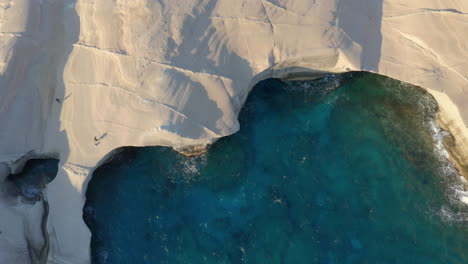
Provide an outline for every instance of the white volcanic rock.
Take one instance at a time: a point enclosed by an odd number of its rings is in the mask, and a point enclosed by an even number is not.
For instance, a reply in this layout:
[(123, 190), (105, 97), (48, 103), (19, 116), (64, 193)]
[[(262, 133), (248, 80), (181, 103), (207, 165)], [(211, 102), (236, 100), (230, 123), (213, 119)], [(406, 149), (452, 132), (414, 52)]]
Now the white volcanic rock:
[[(48, 226), (50, 245), (49, 263), (89, 263), (90, 234), (82, 219), (86, 185), (94, 168), (105, 156), (118, 147), (157, 145), (179, 147), (208, 143), (220, 137), (235, 133), (239, 127), (237, 116), (250, 90), (258, 81), (269, 77), (298, 78), (321, 72), (342, 72), (361, 69), (382, 74), (429, 89), (439, 101), (447, 126), (456, 127), (457, 141), (465, 143), (468, 108), (466, 91), (468, 87), (468, 2), (464, 0), (315, 0), (8, 0), (0, 0), (0, 160), (10, 165), (27, 153), (34, 155), (54, 155), (60, 158), (59, 174), (45, 191), (50, 207)], [(8, 240), (0, 234), (0, 254), (8, 254), (7, 243), (15, 243), (20, 249), (25, 241), (18, 237)], [(8, 219), (2, 216), (0, 228), (24, 217), (11, 214)]]

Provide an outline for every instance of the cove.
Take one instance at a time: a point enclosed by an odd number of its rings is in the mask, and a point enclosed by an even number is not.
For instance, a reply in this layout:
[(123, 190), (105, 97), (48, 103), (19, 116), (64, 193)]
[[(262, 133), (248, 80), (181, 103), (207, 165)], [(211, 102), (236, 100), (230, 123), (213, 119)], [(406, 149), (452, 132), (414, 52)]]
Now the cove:
[(188, 158), (168, 148), (161, 147), (125, 148), (95, 171), (87, 189), (83, 218), (92, 232), (91, 250), (93, 263), (272, 263), (468, 263), (468, 240), (467, 207), (456, 199), (455, 187), (460, 185), (459, 176), (439, 146), (442, 133), (434, 126), (438, 106), (432, 97), (421, 89), (389, 78), (370, 73), (357, 72), (341, 75), (332, 75), (312, 81), (283, 81), (271, 79), (258, 83), (249, 96), (239, 117), (241, 128), (237, 134), (218, 140), (204, 156)]

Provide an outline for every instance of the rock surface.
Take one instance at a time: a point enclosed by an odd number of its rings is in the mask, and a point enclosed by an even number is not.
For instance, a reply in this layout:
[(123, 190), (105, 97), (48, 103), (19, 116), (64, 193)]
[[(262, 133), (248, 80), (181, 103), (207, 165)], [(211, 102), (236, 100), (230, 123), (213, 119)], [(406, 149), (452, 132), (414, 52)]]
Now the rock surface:
[[(14, 162), (27, 154), (60, 156), (60, 166), (56, 179), (48, 186), (46, 196), (50, 206), (48, 229), (50, 241), (49, 263), (90, 263), (89, 248), (90, 234), (82, 219), (85, 190), (93, 169), (113, 150), (122, 146), (164, 145), (179, 148), (210, 143), (214, 139), (234, 133), (238, 130), (237, 116), (250, 89), (260, 80), (271, 77), (288, 78), (302, 78), (324, 72), (342, 72), (354, 70), (372, 71), (424, 87), (434, 94), (442, 110), (445, 125), (456, 128), (456, 143), (463, 150), (468, 137), (463, 121), (468, 121), (468, 2), (463, 0), (337, 0), (323, 1), (299, 0), (0, 0), (0, 156), (0, 160), (14, 169)], [(42, 219), (42, 210), (30, 210), (3, 200), (0, 206), (7, 208), (0, 222), (0, 231), (5, 226), (23, 228), (17, 224), (26, 219)], [(24, 236), (36, 236), (22, 232), (0, 233), (0, 256), (12, 256), (11, 247), (26, 250)], [(29, 233), (40, 232), (39, 228), (30, 228)], [(14, 206), (23, 208), (20, 214)]]

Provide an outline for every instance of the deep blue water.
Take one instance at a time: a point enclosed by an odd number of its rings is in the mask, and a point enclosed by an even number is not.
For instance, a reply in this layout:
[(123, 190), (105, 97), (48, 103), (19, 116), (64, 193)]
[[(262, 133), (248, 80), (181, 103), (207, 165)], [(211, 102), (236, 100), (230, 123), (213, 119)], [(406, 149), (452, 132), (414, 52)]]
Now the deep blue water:
[(166, 263), (170, 264), (193, 263), (242, 263), (277, 264), (328, 263), (468, 263), (468, 223), (465, 219), (468, 209), (455, 199), (454, 186), (459, 185), (459, 177), (435, 145), (434, 118), (438, 107), (432, 97), (418, 88), (384, 77), (368, 73), (352, 73), (340, 77), (330, 76), (314, 81), (289, 81), (269, 80), (259, 83), (251, 93), (240, 115), (241, 130), (234, 135), (218, 140), (204, 157), (187, 158), (166, 147), (127, 148), (95, 171), (88, 187), (84, 218), (92, 232), (92, 263)]

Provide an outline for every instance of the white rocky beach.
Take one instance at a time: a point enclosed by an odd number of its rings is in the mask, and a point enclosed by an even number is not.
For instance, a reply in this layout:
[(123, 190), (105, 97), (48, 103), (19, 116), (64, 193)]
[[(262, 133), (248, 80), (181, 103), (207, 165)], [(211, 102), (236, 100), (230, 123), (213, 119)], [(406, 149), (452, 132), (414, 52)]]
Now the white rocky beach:
[[(350, 71), (370, 71), (423, 87), (432, 94), (439, 104), (439, 125), (453, 135), (454, 140), (449, 147), (450, 156), (462, 174), (468, 167), (468, 58), (468, 2), (463, 0), (329, 0), (64, 0), (0, 0), (0, 187), (0, 263), (40, 263), (81, 264), (90, 263), (90, 233), (82, 218), (87, 185), (95, 168), (116, 149), (126, 146), (170, 146), (182, 151), (200, 149), (221, 137), (233, 134), (239, 129), (237, 116), (252, 87), (265, 78), (301, 79)], [(18, 172), (29, 158), (47, 158), (60, 159), (58, 174), (43, 193), (48, 203), (26, 204), (8, 195), (5, 179), (10, 173)]]

